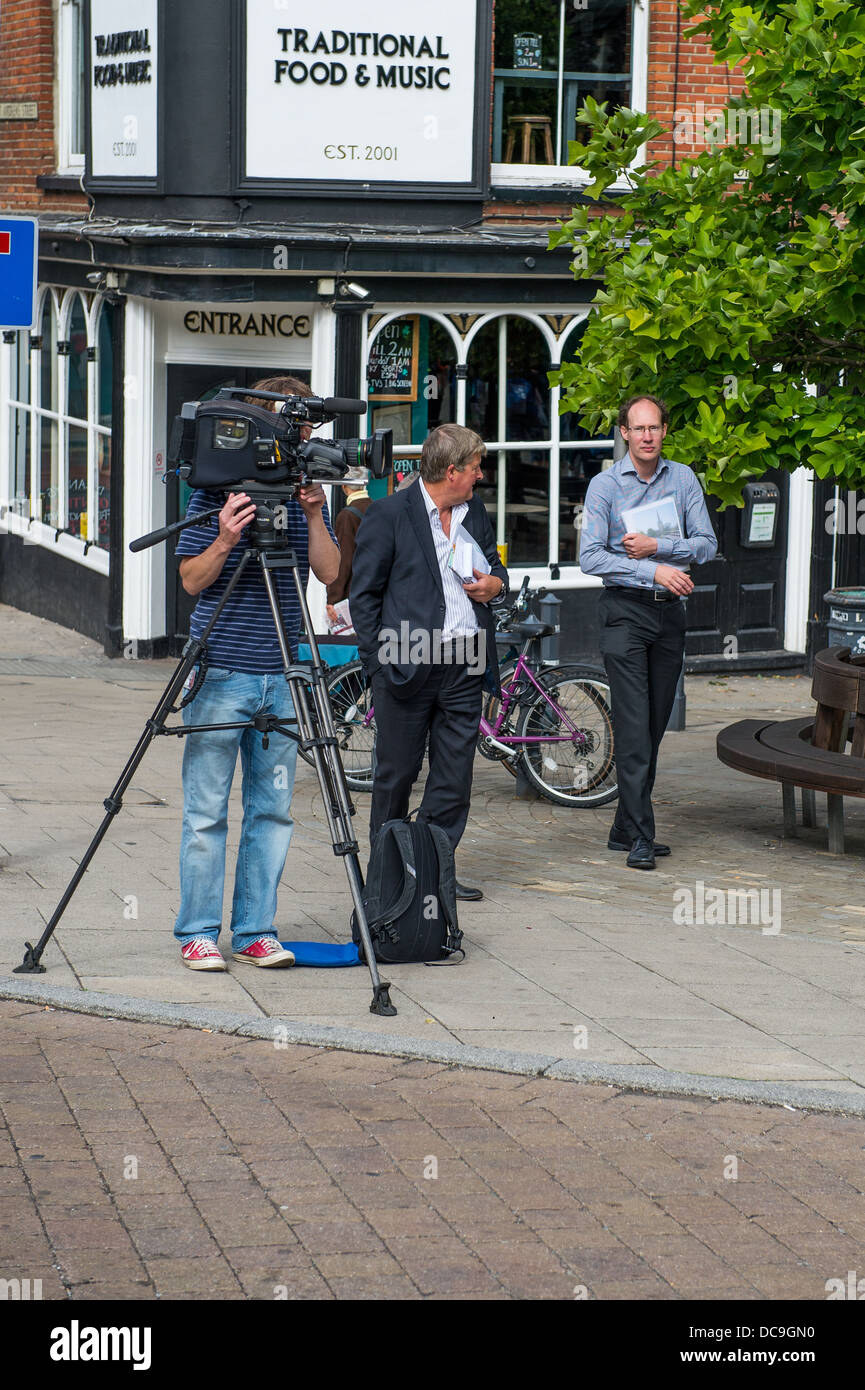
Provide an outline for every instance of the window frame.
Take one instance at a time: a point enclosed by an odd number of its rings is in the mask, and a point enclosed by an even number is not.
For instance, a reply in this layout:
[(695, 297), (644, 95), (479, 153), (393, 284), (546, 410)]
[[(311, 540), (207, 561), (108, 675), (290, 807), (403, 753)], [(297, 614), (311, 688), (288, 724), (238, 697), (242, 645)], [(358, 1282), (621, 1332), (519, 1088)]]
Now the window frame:
[[(493, 189), (545, 189), (558, 187), (572, 189), (591, 181), (587, 171), (579, 166), (564, 165), (493, 163), (491, 146), (490, 171), (490, 184)], [(630, 107), (638, 111), (646, 112), (648, 93), (649, 33), (649, 0), (631, 0), (631, 86)], [(630, 185), (626, 175), (610, 186), (609, 192), (615, 193), (628, 191)], [(639, 168), (645, 161), (645, 145), (640, 148), (629, 169)]]
[(87, 66), (86, 55), (79, 99), (82, 149), (78, 152), (72, 149), (72, 124), (75, 105), (72, 94), (78, 79), (78, 51), (75, 41), (76, 31), (71, 18), (77, 14), (78, 18), (77, 36), (79, 44), (85, 40), (84, 0), (55, 0), (56, 66), (55, 91), (57, 173), (66, 176), (82, 176), (85, 168), (86, 122), (86, 95), (85, 91)]

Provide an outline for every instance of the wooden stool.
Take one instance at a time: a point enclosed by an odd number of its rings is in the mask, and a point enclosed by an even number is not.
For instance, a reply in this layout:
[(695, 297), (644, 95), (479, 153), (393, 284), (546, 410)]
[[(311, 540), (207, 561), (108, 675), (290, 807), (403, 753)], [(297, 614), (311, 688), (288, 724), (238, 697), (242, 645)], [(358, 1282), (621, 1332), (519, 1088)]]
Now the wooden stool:
[[(551, 119), (545, 116), (529, 115), (514, 115), (509, 118), (505, 162), (511, 162), (517, 138), (518, 127), (522, 127), (521, 156), (520, 162), (526, 164), (534, 162), (555, 164), (551, 131)], [(543, 151), (546, 158), (536, 161), (532, 159), (534, 135), (543, 136)]]

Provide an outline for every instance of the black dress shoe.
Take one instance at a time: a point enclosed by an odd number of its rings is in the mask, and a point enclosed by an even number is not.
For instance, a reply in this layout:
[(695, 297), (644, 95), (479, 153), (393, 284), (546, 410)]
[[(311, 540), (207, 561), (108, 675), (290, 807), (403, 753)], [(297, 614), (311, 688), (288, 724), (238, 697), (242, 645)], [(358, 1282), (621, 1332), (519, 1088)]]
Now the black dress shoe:
[[(629, 837), (614, 826), (610, 831), (607, 846), (608, 850), (626, 852), (630, 851), (634, 843)], [(670, 846), (654, 842), (654, 853), (656, 857), (664, 857), (670, 855), (671, 851)]]
[(640, 838), (635, 841), (627, 859), (627, 866), (645, 870), (655, 870), (655, 855), (652, 843), (644, 838)]
[(457, 900), (476, 901), (483, 899), (483, 893), (480, 888), (464, 885), (457, 881), (455, 882), (456, 895)]

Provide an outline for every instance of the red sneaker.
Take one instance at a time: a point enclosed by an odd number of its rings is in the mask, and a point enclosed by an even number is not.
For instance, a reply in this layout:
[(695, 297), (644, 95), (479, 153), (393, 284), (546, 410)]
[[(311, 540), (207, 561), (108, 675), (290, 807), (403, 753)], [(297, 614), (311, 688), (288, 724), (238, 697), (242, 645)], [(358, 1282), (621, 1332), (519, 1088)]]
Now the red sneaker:
[(276, 938), (271, 936), (263, 936), (254, 941), (241, 951), (232, 951), (233, 959), (246, 962), (256, 966), (269, 968), (290, 966), (295, 963), (295, 957), (291, 952), (282, 947)]
[(181, 954), (184, 964), (193, 970), (226, 971), (225, 961), (215, 943), (208, 937), (198, 937), (191, 940), (182, 946)]

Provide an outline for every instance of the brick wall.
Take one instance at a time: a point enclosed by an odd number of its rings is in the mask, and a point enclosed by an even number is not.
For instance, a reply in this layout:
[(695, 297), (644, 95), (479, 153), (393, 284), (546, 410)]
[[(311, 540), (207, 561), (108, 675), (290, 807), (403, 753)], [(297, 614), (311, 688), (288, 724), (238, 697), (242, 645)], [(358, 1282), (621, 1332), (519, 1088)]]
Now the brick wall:
[[(680, 120), (678, 134), (697, 136), (700, 101), (707, 112), (712, 107), (723, 109), (730, 97), (738, 95), (745, 87), (740, 74), (726, 65), (715, 63), (706, 41), (701, 37), (683, 38), (683, 32), (697, 21), (680, 18), (678, 0), (651, 0), (648, 81), (648, 112), (672, 131), (674, 111), (688, 112), (687, 118)], [(668, 166), (674, 156), (676, 163), (705, 149), (705, 145), (695, 139), (677, 139), (674, 145), (671, 133), (649, 143), (648, 156)], [(703, 128), (700, 120), (699, 133), (701, 137)]]
[(54, 87), (55, 65), (54, 18), (52, 0), (4, 0), (0, 5), (0, 102), (37, 102), (39, 117), (35, 120), (0, 120), (0, 205), (8, 212), (48, 212), (87, 209), (87, 199), (81, 194), (55, 192), (36, 188), (36, 175), (56, 173), (54, 114)]

